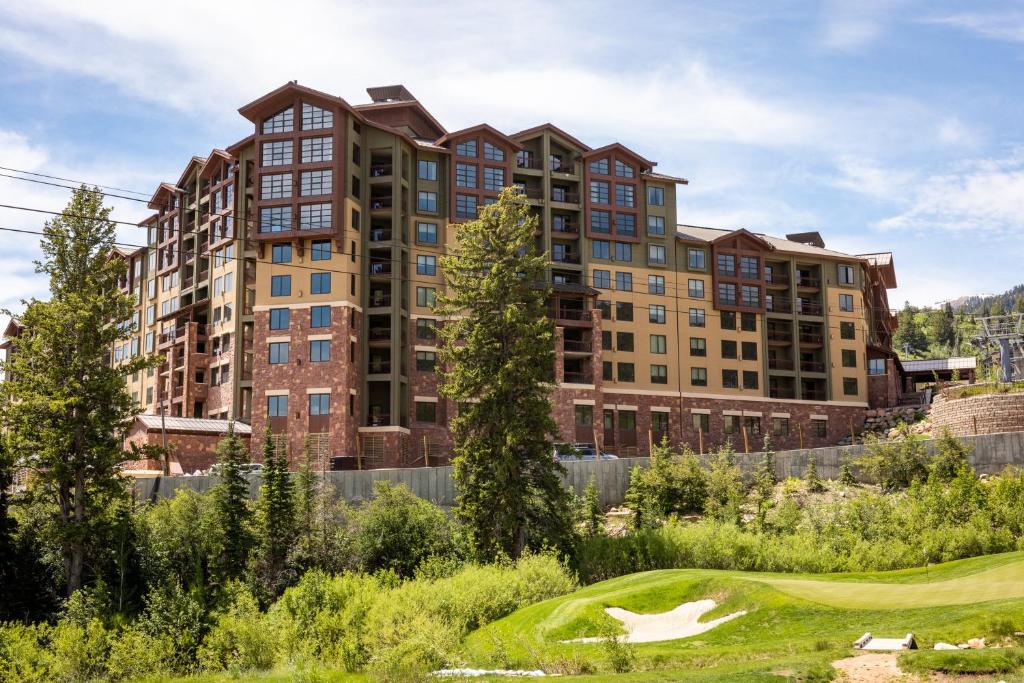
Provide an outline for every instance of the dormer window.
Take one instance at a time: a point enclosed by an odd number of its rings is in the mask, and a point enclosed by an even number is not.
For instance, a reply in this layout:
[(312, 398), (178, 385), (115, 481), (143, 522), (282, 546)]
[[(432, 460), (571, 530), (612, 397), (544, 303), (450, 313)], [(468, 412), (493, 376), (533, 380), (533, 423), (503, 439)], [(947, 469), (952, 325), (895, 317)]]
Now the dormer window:
[(499, 162), (504, 162), (505, 158), (505, 154), (503, 150), (489, 143), (485, 142), (483, 145), (483, 151), (484, 159)]
[(294, 126), (293, 107), (290, 106), (285, 109), (264, 120), (262, 126), (262, 134), (269, 134), (287, 132), (293, 132)]
[(477, 158), (477, 143), (476, 139), (472, 139), (461, 142), (456, 145), (456, 155), (462, 157), (473, 158)]
[(307, 103), (303, 103), (302, 118), (302, 129), (306, 130), (325, 129), (333, 127), (333, 112)]
[(598, 175), (609, 175), (609, 158), (604, 158), (590, 162), (589, 167), (590, 173)]
[(635, 169), (629, 165), (620, 160), (615, 160), (615, 175), (619, 177), (630, 178), (635, 177)]

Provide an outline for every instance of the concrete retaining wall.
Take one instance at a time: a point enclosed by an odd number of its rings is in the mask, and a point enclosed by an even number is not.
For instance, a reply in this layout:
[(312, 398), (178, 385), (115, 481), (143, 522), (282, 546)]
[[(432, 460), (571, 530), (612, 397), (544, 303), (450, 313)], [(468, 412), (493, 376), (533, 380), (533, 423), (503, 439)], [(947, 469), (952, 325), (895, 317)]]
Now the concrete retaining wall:
[[(340, 496), (350, 501), (364, 500), (372, 496), (373, 482), (380, 480), (406, 484), (417, 495), (443, 506), (455, 504), (456, 492), (449, 467), (430, 468), (388, 469), (328, 472), (326, 476)], [(620, 460), (567, 462), (566, 484), (581, 494), (593, 476), (596, 480), (602, 504), (607, 506), (622, 504), (629, 482), (631, 468), (638, 466), (648, 466), (649, 458), (624, 458)], [(1024, 431), (963, 437), (963, 441), (973, 449), (969, 459), (979, 474), (998, 474), (1008, 465), (1024, 466)], [(796, 451), (784, 451), (776, 454), (776, 473), (779, 478), (801, 477), (812, 453), (820, 476), (827, 479), (837, 479), (843, 462), (861, 457), (866, 449), (861, 444)], [(177, 489), (185, 487), (203, 493), (217, 484), (217, 477), (202, 476), (198, 477), (161, 477), (137, 480), (136, 488), (138, 499), (152, 499), (172, 496)], [(763, 458), (761, 452), (736, 455), (737, 463), (746, 473), (753, 471)], [(256, 497), (260, 484), (259, 474), (250, 477), (251, 496)], [(930, 441), (925, 443), (932, 452), (934, 443)]]

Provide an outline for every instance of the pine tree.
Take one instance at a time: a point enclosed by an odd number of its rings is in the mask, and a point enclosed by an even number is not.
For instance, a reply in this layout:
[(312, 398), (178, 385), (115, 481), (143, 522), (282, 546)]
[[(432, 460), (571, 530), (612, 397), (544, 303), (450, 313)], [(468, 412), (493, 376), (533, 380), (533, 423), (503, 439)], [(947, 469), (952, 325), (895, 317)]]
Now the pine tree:
[(295, 504), (293, 486), (289, 473), (287, 453), (275, 443), (270, 427), (265, 432), (262, 447), (263, 456), (262, 481), (260, 496), (260, 516), (262, 555), (260, 566), (265, 581), (272, 594), (277, 594), (286, 582), (282, 575), (295, 540)]
[(245, 444), (234, 432), (234, 424), (230, 423), (227, 436), (218, 443), (216, 450), (219, 465), (221, 482), (215, 489), (215, 507), (219, 539), (219, 552), (216, 558), (219, 578), (226, 580), (240, 577), (246, 566), (252, 542), (251, 523), (251, 514), (248, 501), (249, 483), (241, 473), (241, 466), (250, 460)]
[(815, 493), (819, 493), (827, 490), (817, 471), (816, 464), (816, 459), (813, 454), (809, 456), (805, 473), (805, 480), (808, 492)]
[(0, 621), (12, 618), (13, 614), (7, 614), (7, 606), (14, 597), (8, 593), (15, 584), (15, 575), (17, 571), (17, 548), (15, 540), (16, 523), (13, 517), (9, 516), (10, 490), (13, 483), (14, 463), (4, 439), (0, 438)]
[(763, 453), (761, 462), (756, 475), (758, 478), (762, 478), (773, 486), (778, 483), (776, 472), (775, 459), (775, 455), (772, 449), (770, 436), (765, 434), (763, 440)]
[(844, 461), (840, 469), (839, 482), (844, 486), (851, 486), (856, 485), (857, 481), (853, 473), (851, 465), (849, 461)]
[(599, 497), (596, 481), (596, 476), (592, 475), (584, 491), (582, 508), (583, 518), (584, 532), (586, 536), (594, 536), (599, 535), (603, 532), (604, 522), (604, 516)]
[(296, 513), (296, 534), (299, 539), (308, 538), (313, 526), (313, 519), (316, 502), (317, 479), (312, 467), (312, 459), (310, 438), (307, 433), (303, 445), (303, 460), (297, 475), (295, 483)]
[(453, 254), (441, 258), (446, 291), (438, 295), (436, 312), (451, 319), (441, 329), (441, 393), (461, 405), (451, 424), (455, 445), (453, 474), (459, 493), (455, 514), (464, 523), (475, 551), (482, 560), (504, 554), (516, 558), (528, 548), (564, 547), (570, 542), (572, 527), (570, 499), (559, 478), (564, 469), (552, 456), (556, 426), (551, 416), (550, 385), (554, 363), (554, 327), (546, 315), (546, 299), (551, 289), (545, 283), (546, 257), (536, 253), (534, 233), (537, 223), (522, 195), (507, 187), (495, 204), (483, 207), (479, 219), (459, 225)]
[(15, 351), (2, 367), (11, 379), (0, 384), (0, 431), (6, 431), (16, 452), (30, 454), (38, 476), (37, 485), (53, 503), (53, 540), (62, 550), (68, 595), (81, 588), (96, 531), (92, 526), (101, 518), (104, 505), (113, 497), (124, 495), (123, 480), (118, 476), (117, 465), (123, 458), (123, 435), (138, 411), (126, 388), (125, 376), (154, 365), (161, 359), (137, 357), (114, 367), (109, 358), (112, 349), (136, 331), (132, 328), (133, 300), (121, 291), (119, 280), (126, 273), (124, 259), (110, 258), (115, 246), (115, 227), (98, 189), (76, 189), (66, 209), (44, 226), (41, 248), (44, 257), (36, 263), (36, 270), (49, 276), (50, 301), (29, 301), (19, 318), (25, 330), (13, 342)]

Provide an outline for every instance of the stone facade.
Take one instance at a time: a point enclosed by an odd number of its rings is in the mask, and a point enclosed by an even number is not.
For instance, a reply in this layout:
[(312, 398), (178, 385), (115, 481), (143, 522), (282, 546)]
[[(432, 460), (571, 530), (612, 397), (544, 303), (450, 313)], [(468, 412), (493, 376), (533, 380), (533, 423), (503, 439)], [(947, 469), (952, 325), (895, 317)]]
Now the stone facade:
[(868, 375), (868, 400), (870, 408), (877, 409), (894, 407), (898, 405), (901, 392), (900, 387), (899, 374), (896, 368), (896, 361), (891, 358), (886, 358), (886, 371), (884, 375)]
[(960, 436), (1024, 431), (1024, 393), (982, 395), (955, 399), (950, 399), (942, 395), (936, 396), (932, 403), (930, 416), (933, 424), (933, 431), (949, 428), (954, 435)]

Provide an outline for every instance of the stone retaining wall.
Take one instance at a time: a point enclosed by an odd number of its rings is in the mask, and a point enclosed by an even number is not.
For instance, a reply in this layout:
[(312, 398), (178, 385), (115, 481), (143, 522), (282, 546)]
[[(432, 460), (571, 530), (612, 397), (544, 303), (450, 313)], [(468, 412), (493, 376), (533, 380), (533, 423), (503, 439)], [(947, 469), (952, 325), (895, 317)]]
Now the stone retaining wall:
[(1000, 433), (1015, 431), (1024, 431), (1024, 392), (1001, 394), (990, 394), (954, 399), (938, 396), (933, 400), (930, 416), (936, 431), (946, 426), (957, 436)]

